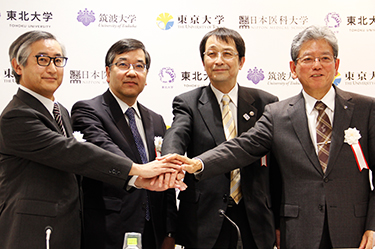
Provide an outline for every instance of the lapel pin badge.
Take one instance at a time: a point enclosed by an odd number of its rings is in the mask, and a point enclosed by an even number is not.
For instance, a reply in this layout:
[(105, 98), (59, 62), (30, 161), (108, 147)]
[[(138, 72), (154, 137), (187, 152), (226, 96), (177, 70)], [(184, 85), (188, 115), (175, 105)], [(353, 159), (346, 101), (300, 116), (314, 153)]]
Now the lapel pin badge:
[(254, 117), (254, 112), (252, 111), (250, 111), (248, 115), (246, 112), (243, 116), (246, 121), (248, 121), (253, 115)]

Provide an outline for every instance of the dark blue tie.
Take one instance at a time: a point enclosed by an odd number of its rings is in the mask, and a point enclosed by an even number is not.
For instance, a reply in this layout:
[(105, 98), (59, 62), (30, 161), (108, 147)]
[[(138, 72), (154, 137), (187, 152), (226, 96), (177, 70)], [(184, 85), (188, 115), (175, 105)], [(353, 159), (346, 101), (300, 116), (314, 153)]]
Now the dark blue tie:
[(129, 126), (133, 135), (137, 149), (138, 149), (143, 165), (144, 164), (148, 162), (146, 153), (145, 149), (144, 144), (137, 128), (135, 120), (135, 111), (133, 107), (130, 108), (129, 107), (125, 113), (127, 116), (129, 120)]
[[(138, 149), (143, 165), (144, 164), (148, 162), (144, 144), (137, 128), (135, 120), (135, 111), (133, 107), (129, 107), (125, 113), (127, 116), (129, 120), (129, 126), (133, 135), (137, 149)], [(145, 218), (148, 222), (150, 219), (150, 212), (148, 200), (148, 196), (147, 194), (146, 211)]]

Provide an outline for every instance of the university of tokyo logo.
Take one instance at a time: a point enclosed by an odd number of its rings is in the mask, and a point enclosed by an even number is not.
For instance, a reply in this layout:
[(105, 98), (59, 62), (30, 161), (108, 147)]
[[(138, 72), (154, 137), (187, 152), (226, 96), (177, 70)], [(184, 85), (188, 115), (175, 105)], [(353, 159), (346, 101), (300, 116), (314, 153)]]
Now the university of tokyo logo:
[(342, 22), (340, 17), (338, 13), (333, 12), (328, 14), (327, 14), (324, 20), (328, 28), (338, 28)]
[(255, 84), (257, 84), (264, 79), (264, 73), (262, 69), (258, 70), (255, 66), (254, 69), (249, 69), (247, 77), (248, 80), (251, 81)]
[(173, 69), (168, 67), (164, 68), (162, 68), (159, 74), (160, 81), (163, 83), (173, 83), (176, 77), (176, 75)]
[(92, 10), (90, 11), (86, 10), (88, 9), (86, 7), (84, 11), (80, 10), (78, 13), (77, 19), (78, 21), (83, 23), (83, 25), (88, 26), (90, 23), (95, 21), (95, 14)]
[(341, 80), (341, 75), (339, 72), (334, 79), (333, 82), (334, 85), (337, 86), (340, 84), (342, 79)]
[(163, 30), (168, 30), (172, 28), (174, 24), (174, 21), (172, 16), (168, 13), (161, 13), (157, 18), (156, 22), (158, 27)]

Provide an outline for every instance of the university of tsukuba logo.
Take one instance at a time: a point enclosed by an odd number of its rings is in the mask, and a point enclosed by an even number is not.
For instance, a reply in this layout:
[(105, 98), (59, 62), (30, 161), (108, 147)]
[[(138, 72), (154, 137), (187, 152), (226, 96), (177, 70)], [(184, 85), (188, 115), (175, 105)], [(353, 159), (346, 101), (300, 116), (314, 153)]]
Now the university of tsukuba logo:
[(328, 14), (327, 14), (324, 20), (328, 28), (338, 28), (342, 22), (340, 17), (338, 13), (333, 12)]
[(333, 83), (336, 87), (337, 86), (341, 83), (342, 78), (341, 80), (341, 75), (339, 72), (335, 77), (333, 81)]
[(249, 69), (247, 73), (248, 73), (247, 78), (248, 80), (254, 82), (252, 83), (257, 84), (261, 81), (264, 80), (264, 73), (262, 69), (257, 69), (255, 66), (254, 69)]
[(163, 30), (168, 30), (172, 28), (174, 24), (173, 16), (168, 13), (161, 13), (157, 18), (156, 22), (158, 27)]
[(90, 11), (86, 10), (88, 9), (86, 7), (84, 11), (80, 10), (78, 13), (77, 19), (80, 23), (81, 21), (83, 25), (87, 26), (91, 23), (95, 21), (95, 14), (92, 10)]
[(176, 77), (176, 75), (173, 69), (168, 67), (167, 67), (160, 69), (159, 77), (161, 82), (164, 83), (173, 83)]

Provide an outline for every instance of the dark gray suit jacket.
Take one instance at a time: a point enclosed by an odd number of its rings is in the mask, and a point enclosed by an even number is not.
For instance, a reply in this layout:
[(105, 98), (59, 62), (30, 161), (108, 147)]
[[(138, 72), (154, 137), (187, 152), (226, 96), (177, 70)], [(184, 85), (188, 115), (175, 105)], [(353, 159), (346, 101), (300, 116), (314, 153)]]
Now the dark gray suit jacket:
[[(194, 157), (226, 141), (222, 121), (220, 106), (210, 86), (204, 86), (178, 96), (174, 99), (173, 104), (174, 121), (170, 129), (168, 129), (164, 140), (162, 154), (173, 153), (183, 154), (186, 152), (189, 157)], [(230, 182), (228, 170), (217, 176), (197, 183), (192, 174), (186, 174), (184, 182), (188, 185), (187, 189), (179, 194), (180, 204), (178, 215), (178, 227), (177, 242), (190, 248), (212, 248), (217, 239), (222, 226), (223, 218), (219, 216), (218, 209), (227, 210), (227, 201), (230, 191)], [(275, 240), (275, 230), (272, 213), (269, 187), (268, 168), (261, 166), (259, 160), (251, 166), (241, 169), (241, 184), (248, 221), (258, 248), (272, 248)], [(238, 117), (237, 125), (239, 134), (246, 131), (254, 125), (256, 121), (261, 115), (266, 104), (277, 101), (277, 97), (260, 90), (238, 86)], [(249, 120), (244, 118), (244, 114), (248, 114)], [(234, 164), (236, 160), (226, 163)]]
[(357, 128), (360, 132), (362, 137), (359, 141), (362, 147), (364, 155), (370, 168), (374, 171), (375, 141), (375, 103), (373, 98), (343, 91), (335, 87), (336, 93), (332, 139), (328, 167), (324, 176), (309, 133), (305, 108), (305, 103), (302, 93), (289, 99), (267, 106), (263, 115), (254, 127), (240, 137), (231, 140), (214, 149), (199, 156), (205, 163), (205, 169), (201, 175), (201, 179), (221, 174), (236, 167), (242, 167), (256, 160), (271, 150), (278, 161), (283, 182), (281, 208), (281, 238), (282, 248), (299, 248), (314, 249), (318, 248), (322, 233), (325, 212), (327, 212), (329, 230), (333, 247), (358, 247), (365, 229), (375, 230), (375, 214), (374, 192), (370, 189), (369, 170), (359, 171), (352, 149), (344, 140), (344, 131), (349, 128)]
[(131, 161), (115, 155), (89, 143), (81, 143), (71, 136), (72, 132), (68, 111), (61, 106), (63, 122), (69, 138), (62, 136), (60, 129), (47, 109), (36, 98), (19, 89), (13, 99), (4, 110), (0, 118), (0, 248), (22, 249), (26, 248), (39, 249), (45, 247), (45, 227), (50, 226), (54, 229), (51, 238), (51, 248), (80, 248), (81, 228), (81, 216), (80, 187), (75, 174), (87, 176), (101, 181), (110, 183), (119, 188), (125, 186), (132, 163)]
[[(134, 190), (130, 193), (122, 189), (116, 188), (108, 184), (87, 178), (83, 178), (84, 202), (84, 215), (85, 227), (84, 232), (85, 248), (105, 248), (122, 249), (125, 232), (136, 232), (143, 233), (145, 225), (145, 206), (148, 198), (151, 214), (151, 220), (155, 238), (146, 238), (155, 240), (158, 249), (168, 232), (175, 232), (176, 204), (175, 189), (170, 189), (163, 192), (148, 191), (143, 189)], [(77, 102), (72, 109), (72, 119), (74, 129), (83, 133), (86, 140), (102, 148), (141, 164), (142, 162), (131, 131), (118, 103), (109, 90), (102, 94), (90, 100)], [(155, 136), (163, 137), (166, 129), (162, 116), (137, 103), (146, 136), (149, 161), (155, 160), (156, 153), (154, 143)]]

